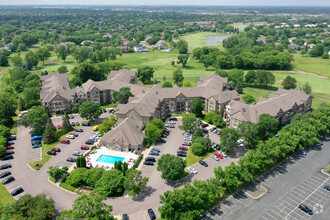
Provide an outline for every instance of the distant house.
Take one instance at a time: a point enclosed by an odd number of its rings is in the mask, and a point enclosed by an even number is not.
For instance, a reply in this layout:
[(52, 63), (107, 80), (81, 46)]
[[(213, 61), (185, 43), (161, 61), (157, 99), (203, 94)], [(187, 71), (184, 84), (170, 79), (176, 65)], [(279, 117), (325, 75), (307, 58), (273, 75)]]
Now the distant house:
[(300, 28), (300, 25), (298, 24), (294, 24), (293, 27), (296, 28)]
[(142, 45), (135, 45), (137, 46), (133, 46), (135, 47), (133, 48), (135, 52), (148, 52), (148, 48), (146, 46)]
[(308, 44), (308, 47), (311, 48), (315, 47), (317, 45), (315, 44)]
[(288, 44), (288, 49), (297, 50), (301, 50), (305, 48), (304, 46), (300, 46), (296, 44), (292, 43), (289, 45)]
[(155, 49), (162, 50), (166, 48), (167, 46), (166, 42), (164, 40), (160, 40), (155, 44), (150, 47), (153, 49)]
[(112, 37), (113, 36), (109, 33), (105, 33), (107, 34), (103, 35), (103, 38), (106, 38), (111, 39)]
[(88, 42), (91, 44), (93, 44), (93, 41), (89, 40), (85, 40), (81, 42), (81, 46), (83, 46)]
[(122, 53), (129, 53), (130, 52), (130, 48), (127, 46), (118, 46), (116, 47), (120, 49)]
[(123, 44), (121, 45), (127, 46), (130, 42), (130, 40), (124, 38), (121, 42)]
[(70, 44), (73, 45), (75, 44), (72, 42), (62, 42), (58, 44), (55, 44), (55, 48), (62, 46), (63, 46), (67, 47), (65, 48), (68, 49)]
[(152, 38), (154, 36), (152, 34), (148, 34), (144, 36), (144, 41), (146, 41)]
[(258, 42), (266, 43), (266, 37), (265, 36), (261, 36), (257, 41)]

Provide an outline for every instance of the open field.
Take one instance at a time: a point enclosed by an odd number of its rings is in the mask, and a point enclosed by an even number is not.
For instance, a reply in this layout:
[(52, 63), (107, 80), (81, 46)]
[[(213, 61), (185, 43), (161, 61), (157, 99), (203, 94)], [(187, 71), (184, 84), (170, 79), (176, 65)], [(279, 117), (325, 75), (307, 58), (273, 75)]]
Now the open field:
[[(205, 42), (201, 40), (203, 40), (207, 39), (207, 36), (220, 35), (225, 35), (220, 33), (210, 32), (200, 32), (196, 33), (188, 34), (180, 38), (188, 42), (188, 48), (190, 53), (191, 53), (193, 49), (199, 47), (203, 47), (205, 43)], [(222, 43), (220, 44), (219, 45), (219, 49), (225, 49), (222, 47)], [(229, 34), (224, 34), (226, 35), (228, 35)]]

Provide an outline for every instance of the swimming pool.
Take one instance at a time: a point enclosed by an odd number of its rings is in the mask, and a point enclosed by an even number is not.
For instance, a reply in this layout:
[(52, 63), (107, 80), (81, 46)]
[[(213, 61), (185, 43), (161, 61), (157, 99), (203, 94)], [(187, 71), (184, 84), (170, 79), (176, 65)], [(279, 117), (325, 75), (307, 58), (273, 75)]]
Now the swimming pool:
[(101, 162), (113, 164), (116, 162), (120, 161), (122, 162), (126, 159), (122, 157), (111, 156), (109, 155), (102, 155), (95, 161), (100, 162)]

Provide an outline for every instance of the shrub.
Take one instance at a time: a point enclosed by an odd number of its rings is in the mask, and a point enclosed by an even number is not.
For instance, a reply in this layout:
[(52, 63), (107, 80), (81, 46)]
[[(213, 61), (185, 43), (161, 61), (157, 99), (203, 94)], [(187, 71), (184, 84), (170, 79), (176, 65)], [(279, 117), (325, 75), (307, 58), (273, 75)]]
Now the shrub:
[(142, 153), (138, 158), (134, 165), (133, 164), (133, 169), (136, 169), (139, 165), (141, 161), (142, 160), (144, 155)]

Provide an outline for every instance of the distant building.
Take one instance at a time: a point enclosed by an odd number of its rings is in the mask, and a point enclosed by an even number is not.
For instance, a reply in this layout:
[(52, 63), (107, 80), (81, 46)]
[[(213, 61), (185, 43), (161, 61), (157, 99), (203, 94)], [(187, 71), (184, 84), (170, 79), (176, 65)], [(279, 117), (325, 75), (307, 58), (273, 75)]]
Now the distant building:
[(134, 51), (137, 52), (148, 52), (148, 48), (146, 46), (142, 45), (137, 45), (133, 47)]
[(166, 42), (164, 40), (160, 40), (155, 44), (150, 47), (153, 49), (155, 49), (162, 50), (166, 48), (167, 46)]

